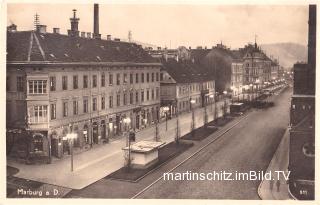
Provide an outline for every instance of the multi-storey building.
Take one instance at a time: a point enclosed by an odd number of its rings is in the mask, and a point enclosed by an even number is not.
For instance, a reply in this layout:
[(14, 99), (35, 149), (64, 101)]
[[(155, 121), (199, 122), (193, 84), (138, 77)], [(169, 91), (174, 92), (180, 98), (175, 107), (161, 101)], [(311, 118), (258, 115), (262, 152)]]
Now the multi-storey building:
[[(14, 133), (9, 130), (20, 130), (15, 132), (30, 140), (27, 152), (29, 156), (52, 156), (61, 157), (68, 149), (65, 139), (66, 134), (72, 132), (76, 133), (75, 148), (84, 149), (103, 142), (107, 142), (110, 137), (117, 135), (128, 129), (141, 129), (151, 124), (158, 119), (158, 112), (160, 105), (160, 63), (158, 63), (139, 46), (133, 43), (108, 40), (102, 40), (98, 34), (92, 35), (96, 38), (80, 37), (76, 25), (79, 21), (74, 12), (74, 17), (70, 19), (72, 26), (67, 35), (56, 33), (48, 33), (42, 29), (35, 31), (7, 32), (7, 127), (9, 135)], [(123, 120), (126, 116), (131, 118), (131, 125), (126, 127)]]
[[(190, 108), (203, 107), (210, 103), (214, 102), (215, 86), (213, 76), (211, 76), (196, 64), (188, 60), (184, 60), (168, 59), (165, 61), (163, 61), (163, 66), (161, 70), (161, 75), (160, 79), (161, 83), (161, 89), (160, 93), (161, 99), (161, 107), (169, 107), (169, 111), (170, 115), (174, 115), (181, 112), (190, 111)], [(194, 103), (192, 106), (189, 102), (194, 99)]]
[(316, 5), (309, 5), (309, 26), (308, 49), (308, 64), (302, 63), (298, 63), (294, 65), (294, 78), (293, 93), (291, 101), (290, 124), (291, 129), (290, 130), (289, 165), (288, 169), (291, 171), (289, 181), (289, 187), (291, 192), (296, 198), (301, 199), (314, 200), (315, 189), (315, 107), (315, 87), (316, 65), (316, 12), (317, 8)]
[(249, 44), (244, 48), (245, 52), (245, 55), (243, 56), (244, 70), (244, 85), (248, 85), (252, 84), (255, 88), (255, 89), (259, 89), (265, 82), (269, 82), (271, 79), (271, 65), (272, 61), (259, 49), (256, 42), (254, 46)]
[(237, 97), (239, 98), (242, 93), (243, 85), (243, 61), (239, 59), (237, 60), (233, 60), (232, 64), (231, 65), (232, 72), (231, 77), (231, 88), (233, 97)]

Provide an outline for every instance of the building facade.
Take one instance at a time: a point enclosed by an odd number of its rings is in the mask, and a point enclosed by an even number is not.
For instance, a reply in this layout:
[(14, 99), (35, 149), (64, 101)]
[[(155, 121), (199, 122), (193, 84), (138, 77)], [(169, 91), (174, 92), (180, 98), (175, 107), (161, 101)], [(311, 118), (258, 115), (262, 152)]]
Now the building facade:
[(314, 200), (315, 196), (315, 92), (316, 60), (316, 12), (317, 8), (316, 5), (309, 5), (309, 15), (308, 58), (308, 64), (302, 63), (296, 63), (294, 66), (294, 76), (293, 95), (291, 100), (290, 117), (290, 135), (289, 166), (288, 168), (291, 172), (289, 180), (289, 187), (290, 191), (296, 198), (306, 200)]
[(232, 72), (231, 81), (231, 89), (233, 98), (237, 98), (239, 99), (242, 93), (243, 87), (243, 64), (242, 60), (234, 60), (231, 65)]
[[(74, 144), (77, 149), (82, 150), (93, 147), (97, 144), (107, 143), (110, 137), (113, 137), (131, 129), (137, 130), (145, 128), (157, 121), (160, 104), (160, 70), (161, 64), (157, 62), (138, 45), (131, 43), (82, 37), (77, 36), (72, 26), (68, 36), (55, 33), (47, 33), (43, 31), (7, 32), (7, 51), (7, 135), (18, 135), (29, 140), (25, 152), (29, 158), (46, 157), (51, 161), (51, 156), (62, 157), (64, 153), (70, 152), (66, 138), (67, 133), (76, 133), (77, 137)], [(123, 119), (128, 117), (132, 120), (130, 125), (125, 125)]]
[[(160, 79), (161, 83), (161, 89), (160, 93), (161, 103), (162, 108), (169, 107), (170, 116), (180, 113), (189, 111), (194, 108), (203, 107), (209, 104), (214, 102), (215, 86), (213, 76), (208, 75), (199, 68), (197, 68), (197, 64), (187, 60), (179, 62), (174, 59), (168, 59), (167, 61), (163, 62), (163, 66), (161, 70), (161, 75)], [(190, 103), (192, 99), (193, 104)]]

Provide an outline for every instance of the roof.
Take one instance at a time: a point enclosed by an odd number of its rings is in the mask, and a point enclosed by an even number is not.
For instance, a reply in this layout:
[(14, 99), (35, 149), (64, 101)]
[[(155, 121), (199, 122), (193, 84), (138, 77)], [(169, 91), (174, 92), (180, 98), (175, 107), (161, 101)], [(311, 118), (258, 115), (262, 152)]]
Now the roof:
[(49, 33), (41, 34), (37, 32), (29, 31), (24, 31), (20, 32), (7, 32), (7, 61), (24, 61), (31, 62), (35, 61), (58, 62), (123, 62), (146, 63), (153, 63), (157, 61), (153, 58), (138, 45), (134, 43), (93, 39), (78, 37), (72, 37), (65, 35)]
[(174, 59), (168, 59), (167, 61), (163, 61), (162, 63), (163, 65), (162, 69), (168, 72), (174, 80), (178, 83), (183, 83), (202, 82), (210, 80), (213, 80), (213, 76), (210, 75), (204, 68), (200, 66), (196, 63), (194, 63), (188, 60), (180, 61), (179, 62)]

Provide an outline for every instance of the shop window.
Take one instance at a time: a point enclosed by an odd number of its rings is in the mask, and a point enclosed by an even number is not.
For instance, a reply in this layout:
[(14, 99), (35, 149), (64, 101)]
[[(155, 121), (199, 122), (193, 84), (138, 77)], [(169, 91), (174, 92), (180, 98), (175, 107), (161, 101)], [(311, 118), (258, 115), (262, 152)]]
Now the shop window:
[(34, 151), (35, 152), (42, 152), (43, 150), (43, 135), (39, 134), (35, 134), (37, 135), (34, 135), (33, 139)]

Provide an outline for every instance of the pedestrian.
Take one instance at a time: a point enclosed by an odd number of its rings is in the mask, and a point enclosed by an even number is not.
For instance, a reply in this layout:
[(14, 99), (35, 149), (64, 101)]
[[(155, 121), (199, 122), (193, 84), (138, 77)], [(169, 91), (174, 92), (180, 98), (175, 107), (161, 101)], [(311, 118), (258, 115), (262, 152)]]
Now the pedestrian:
[(273, 180), (270, 180), (270, 190), (272, 191), (273, 190), (273, 186), (274, 182)]
[(277, 192), (279, 192), (280, 184), (280, 180), (277, 180), (276, 184), (277, 188)]

